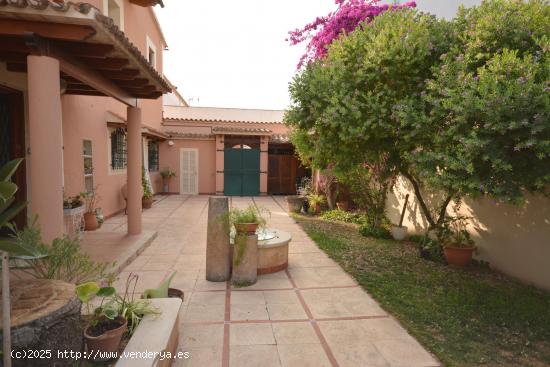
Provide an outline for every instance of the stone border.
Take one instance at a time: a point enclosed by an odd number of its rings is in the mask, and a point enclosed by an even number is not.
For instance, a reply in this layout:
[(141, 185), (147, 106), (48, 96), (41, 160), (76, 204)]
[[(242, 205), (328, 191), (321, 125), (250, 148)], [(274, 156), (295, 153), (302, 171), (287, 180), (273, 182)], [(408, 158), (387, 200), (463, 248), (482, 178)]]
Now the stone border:
[(148, 315), (143, 318), (124, 350), (124, 355), (116, 362), (115, 367), (167, 367), (172, 365), (173, 359), (162, 359), (161, 355), (169, 353), (175, 357), (179, 339), (179, 314), (182, 304), (182, 300), (178, 298), (160, 298), (151, 300), (152, 305), (158, 308), (161, 314), (157, 315)]

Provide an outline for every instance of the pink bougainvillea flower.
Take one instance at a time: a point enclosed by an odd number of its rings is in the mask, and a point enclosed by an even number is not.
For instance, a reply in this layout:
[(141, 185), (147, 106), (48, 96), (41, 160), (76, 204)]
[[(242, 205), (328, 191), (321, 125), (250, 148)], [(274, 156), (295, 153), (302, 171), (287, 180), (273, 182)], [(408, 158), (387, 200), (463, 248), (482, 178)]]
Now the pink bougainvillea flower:
[(399, 5), (377, 4), (382, 0), (335, 0), (338, 9), (323, 17), (318, 17), (312, 22), (307, 24), (302, 28), (289, 32), (288, 42), (292, 45), (296, 45), (305, 41), (309, 41), (306, 47), (306, 51), (299, 61), (298, 68), (315, 60), (321, 59), (327, 54), (327, 48), (332, 42), (343, 34), (346, 34), (351, 32), (364, 22), (369, 22), (378, 15), (390, 9), (392, 10), (416, 7), (416, 3), (412, 1)]

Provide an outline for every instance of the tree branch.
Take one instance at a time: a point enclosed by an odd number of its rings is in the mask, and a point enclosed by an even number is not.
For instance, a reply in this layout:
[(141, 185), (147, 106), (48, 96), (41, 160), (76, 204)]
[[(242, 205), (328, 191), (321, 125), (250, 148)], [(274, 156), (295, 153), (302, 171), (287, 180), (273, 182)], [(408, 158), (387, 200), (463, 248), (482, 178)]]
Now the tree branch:
[(399, 172), (406, 178), (410, 181), (413, 187), (415, 195), (420, 205), (421, 209), (429, 224), (429, 229), (435, 228), (437, 225), (432, 216), (422, 196), (421, 190), (419, 185), (412, 175), (405, 171)]

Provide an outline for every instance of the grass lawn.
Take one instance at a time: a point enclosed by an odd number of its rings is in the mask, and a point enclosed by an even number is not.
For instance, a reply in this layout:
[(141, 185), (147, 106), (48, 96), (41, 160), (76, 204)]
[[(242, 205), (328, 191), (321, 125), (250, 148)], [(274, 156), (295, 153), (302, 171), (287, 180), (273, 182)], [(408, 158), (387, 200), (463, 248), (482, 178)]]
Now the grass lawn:
[(364, 237), (359, 234), (355, 225), (297, 215), (293, 216), (315, 242), (350, 274), (379, 302), (384, 309), (394, 315), (411, 334), (430, 350), (447, 366), (550, 366), (550, 293), (537, 290), (484, 267), (471, 265), (463, 270), (421, 259), (413, 246), (389, 240), (382, 240)]

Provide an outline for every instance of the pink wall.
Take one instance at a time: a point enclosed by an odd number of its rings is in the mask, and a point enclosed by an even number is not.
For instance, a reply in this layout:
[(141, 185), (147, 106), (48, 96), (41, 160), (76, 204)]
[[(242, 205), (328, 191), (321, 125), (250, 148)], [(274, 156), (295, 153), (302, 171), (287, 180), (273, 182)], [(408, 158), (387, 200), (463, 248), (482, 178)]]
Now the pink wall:
[[(109, 136), (107, 122), (107, 111), (111, 111), (124, 118), (126, 117), (126, 106), (110, 98), (104, 97), (70, 96), (65, 94), (62, 98), (63, 118), (64, 163), (64, 186), (66, 195), (72, 196), (84, 191), (84, 179), (82, 149), (83, 139), (92, 140), (93, 149), (94, 185), (99, 185), (99, 195), (102, 199), (98, 205), (107, 216), (123, 209), (125, 204), (120, 191), (121, 187), (126, 183), (126, 170), (110, 172)], [(145, 54), (147, 46), (146, 35), (153, 41), (157, 51), (156, 68), (162, 75), (162, 53), (165, 46), (160, 32), (155, 22), (151, 9), (142, 7), (132, 4), (124, 0), (124, 31), (127, 37)], [(162, 117), (162, 97), (155, 100), (139, 100), (138, 105), (142, 110), (142, 124), (157, 129), (161, 129)], [(150, 173), (151, 181), (156, 192), (162, 191), (162, 180), (159, 173)], [(89, 2), (102, 10), (103, 0), (93, 0)]]
[(198, 179), (199, 183), (199, 194), (215, 194), (216, 188), (215, 182), (216, 168), (216, 157), (215, 140), (173, 140), (175, 145), (169, 146), (167, 142), (160, 144), (160, 169), (163, 170), (169, 168), (176, 172), (176, 177), (171, 180), (170, 184), (169, 191), (173, 193), (179, 193), (180, 191), (180, 150), (182, 148), (194, 148), (198, 149), (199, 159), (199, 175)]
[(106, 110), (113, 110), (125, 116), (125, 111), (121, 111), (124, 107), (110, 98), (104, 97), (89, 97), (64, 95), (62, 99), (63, 115), (63, 124), (65, 195), (72, 196), (84, 191), (84, 175), (82, 151), (84, 139), (92, 140), (94, 175), (94, 185), (99, 185), (98, 190), (101, 200), (98, 206), (102, 208), (105, 215), (109, 215), (125, 207), (124, 201), (120, 193), (120, 189), (126, 182), (126, 171), (121, 171), (114, 174), (109, 174), (110, 158), (108, 141), (109, 137), (106, 119)]

